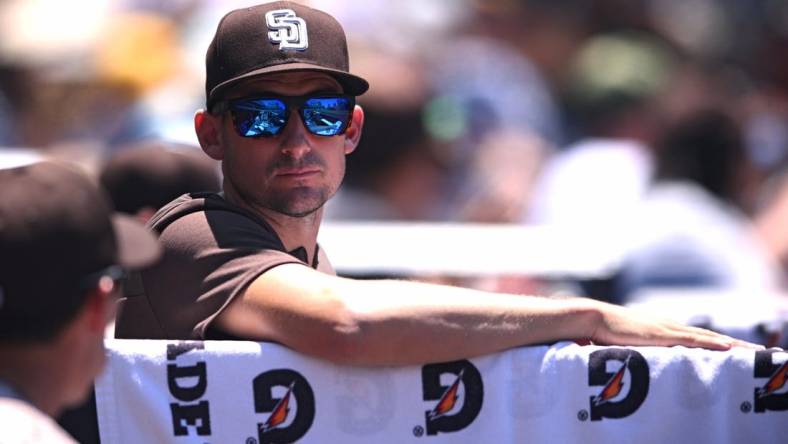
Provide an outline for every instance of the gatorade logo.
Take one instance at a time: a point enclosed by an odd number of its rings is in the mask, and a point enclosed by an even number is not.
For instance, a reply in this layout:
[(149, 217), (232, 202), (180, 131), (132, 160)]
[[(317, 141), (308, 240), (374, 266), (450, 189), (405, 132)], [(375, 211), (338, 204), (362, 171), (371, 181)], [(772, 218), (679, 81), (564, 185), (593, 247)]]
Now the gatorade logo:
[[(650, 380), (648, 364), (642, 355), (633, 350), (614, 348), (606, 348), (591, 353), (588, 366), (588, 376), (589, 386), (603, 387), (597, 394), (589, 398), (590, 419), (597, 422), (603, 418), (624, 418), (634, 413), (642, 404), (647, 397)], [(618, 368), (612, 372), (608, 371), (608, 364), (611, 360), (615, 363), (609, 367), (614, 367), (619, 364)], [(582, 410), (577, 416), (583, 421), (588, 415)]]
[[(307, 380), (299, 373), (290, 369), (277, 369), (262, 373), (253, 379), (254, 406), (257, 413), (270, 413), (265, 421), (257, 424), (259, 444), (281, 444), (294, 442), (302, 438), (309, 430), (313, 422), (315, 414), (315, 401), (313, 391)], [(276, 397), (275, 391), (282, 393)]]
[(778, 354), (776, 350), (765, 350), (755, 352), (754, 373), (754, 378), (767, 378), (764, 384), (754, 389), (754, 407), (753, 409), (755, 413), (762, 413), (768, 410), (773, 411), (783, 411), (788, 410), (788, 354), (783, 352)]
[(169, 392), (177, 401), (170, 403), (170, 407), (174, 436), (184, 436), (189, 435), (193, 432), (200, 436), (211, 435), (211, 427), (209, 401), (199, 399), (204, 396), (207, 388), (207, 370), (205, 361), (198, 360), (192, 364), (184, 363), (183, 355), (193, 350), (202, 350), (204, 345), (200, 342), (180, 342), (167, 345), (167, 380)]
[[(432, 409), (425, 411), (426, 432), (428, 436), (462, 430), (472, 423), (481, 411), (484, 394), (482, 378), (477, 368), (469, 360), (462, 360), (452, 362), (426, 365), (422, 367), (422, 377), (423, 397), (424, 401), (437, 401)], [(448, 375), (451, 382), (447, 385), (441, 384), (441, 375)], [(413, 432), (418, 436), (424, 431), (417, 427)]]

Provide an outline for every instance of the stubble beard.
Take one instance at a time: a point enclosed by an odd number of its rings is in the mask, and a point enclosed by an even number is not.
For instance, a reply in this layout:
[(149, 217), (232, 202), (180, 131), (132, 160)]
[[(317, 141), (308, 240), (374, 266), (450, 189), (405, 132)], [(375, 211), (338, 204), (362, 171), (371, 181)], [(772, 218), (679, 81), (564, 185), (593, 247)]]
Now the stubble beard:
[[(255, 207), (262, 208), (294, 218), (303, 218), (312, 215), (323, 207), (326, 202), (333, 196), (339, 187), (339, 182), (334, 187), (330, 184), (323, 184), (319, 186), (296, 186), (292, 188), (281, 190), (269, 189), (261, 192), (260, 189), (250, 188), (248, 189), (232, 179), (232, 174), (228, 175), (225, 171), (225, 176), (232, 184), (241, 199)], [(326, 166), (325, 161), (314, 153), (310, 153), (303, 159), (295, 160), (284, 157), (272, 163), (263, 171), (263, 175), (270, 178), (274, 175), (277, 168), (295, 168), (314, 165), (321, 167), (325, 172)], [(340, 177), (344, 177), (344, 163), (341, 167)]]
[(275, 193), (268, 199), (264, 202), (261, 202), (262, 206), (278, 213), (297, 218), (301, 218), (309, 216), (313, 214), (320, 209), (332, 195), (326, 187), (316, 189), (311, 187), (297, 187), (282, 193)]
[[(338, 184), (332, 189), (332, 184), (324, 184), (317, 187), (299, 186), (278, 192), (275, 191), (263, 197), (262, 205), (271, 210), (290, 217), (299, 218), (308, 217), (316, 212), (335, 194)], [(271, 176), (277, 168), (292, 167), (317, 166), (326, 171), (326, 161), (311, 151), (306, 157), (297, 161), (287, 158), (282, 158), (267, 168), (266, 175)], [(341, 167), (341, 176), (344, 176), (344, 163)]]

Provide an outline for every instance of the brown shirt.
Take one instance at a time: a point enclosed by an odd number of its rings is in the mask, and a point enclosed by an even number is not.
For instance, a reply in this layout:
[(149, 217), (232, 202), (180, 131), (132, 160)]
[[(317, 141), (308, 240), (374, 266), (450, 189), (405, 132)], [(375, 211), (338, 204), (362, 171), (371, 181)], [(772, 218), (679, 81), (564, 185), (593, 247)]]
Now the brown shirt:
[[(158, 264), (129, 279), (120, 303), (114, 334), (118, 338), (173, 339), (214, 339), (229, 337), (211, 326), (212, 322), (237, 295), (242, 293), (251, 282), (267, 270), (285, 263), (307, 263), (306, 250), (301, 248), (288, 252), (272, 227), (257, 215), (224, 200), (220, 195), (213, 193), (193, 193), (182, 196), (159, 210), (147, 224), (157, 233), (164, 249), (163, 258)], [(312, 264), (317, 267), (317, 250)]]

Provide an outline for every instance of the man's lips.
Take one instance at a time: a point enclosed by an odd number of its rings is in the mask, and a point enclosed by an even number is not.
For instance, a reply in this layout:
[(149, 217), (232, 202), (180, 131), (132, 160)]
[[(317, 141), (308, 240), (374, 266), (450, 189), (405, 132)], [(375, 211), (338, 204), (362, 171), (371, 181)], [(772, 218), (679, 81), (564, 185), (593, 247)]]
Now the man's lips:
[(320, 168), (309, 167), (304, 168), (280, 169), (275, 171), (275, 176), (286, 177), (304, 177), (320, 173)]

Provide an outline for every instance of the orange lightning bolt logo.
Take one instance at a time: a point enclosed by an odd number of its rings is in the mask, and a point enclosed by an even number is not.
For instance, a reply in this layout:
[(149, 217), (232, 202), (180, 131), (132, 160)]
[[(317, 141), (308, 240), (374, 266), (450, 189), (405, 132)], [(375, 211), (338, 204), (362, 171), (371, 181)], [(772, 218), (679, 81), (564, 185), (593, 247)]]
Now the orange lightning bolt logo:
[(594, 405), (598, 406), (610, 401), (620, 394), (624, 386), (623, 379), (625, 372), (629, 365), (630, 357), (628, 357), (622, 366), (606, 385), (600, 393), (593, 400)]
[(429, 419), (434, 419), (442, 416), (451, 411), (455, 407), (458, 396), (457, 394), (460, 382), (463, 376), (464, 370), (461, 370), (453, 384), (447, 389), (434, 409), (429, 414)]
[(289, 403), (291, 395), (295, 382), (290, 384), (290, 385), (286, 393), (279, 401), (274, 408), (271, 414), (265, 423), (260, 426), (263, 433), (264, 433), (284, 423), (290, 410), (289, 407)]
[(766, 384), (757, 390), (757, 396), (760, 398), (773, 394), (782, 388), (788, 381), (788, 361), (786, 361), (770, 378)]

